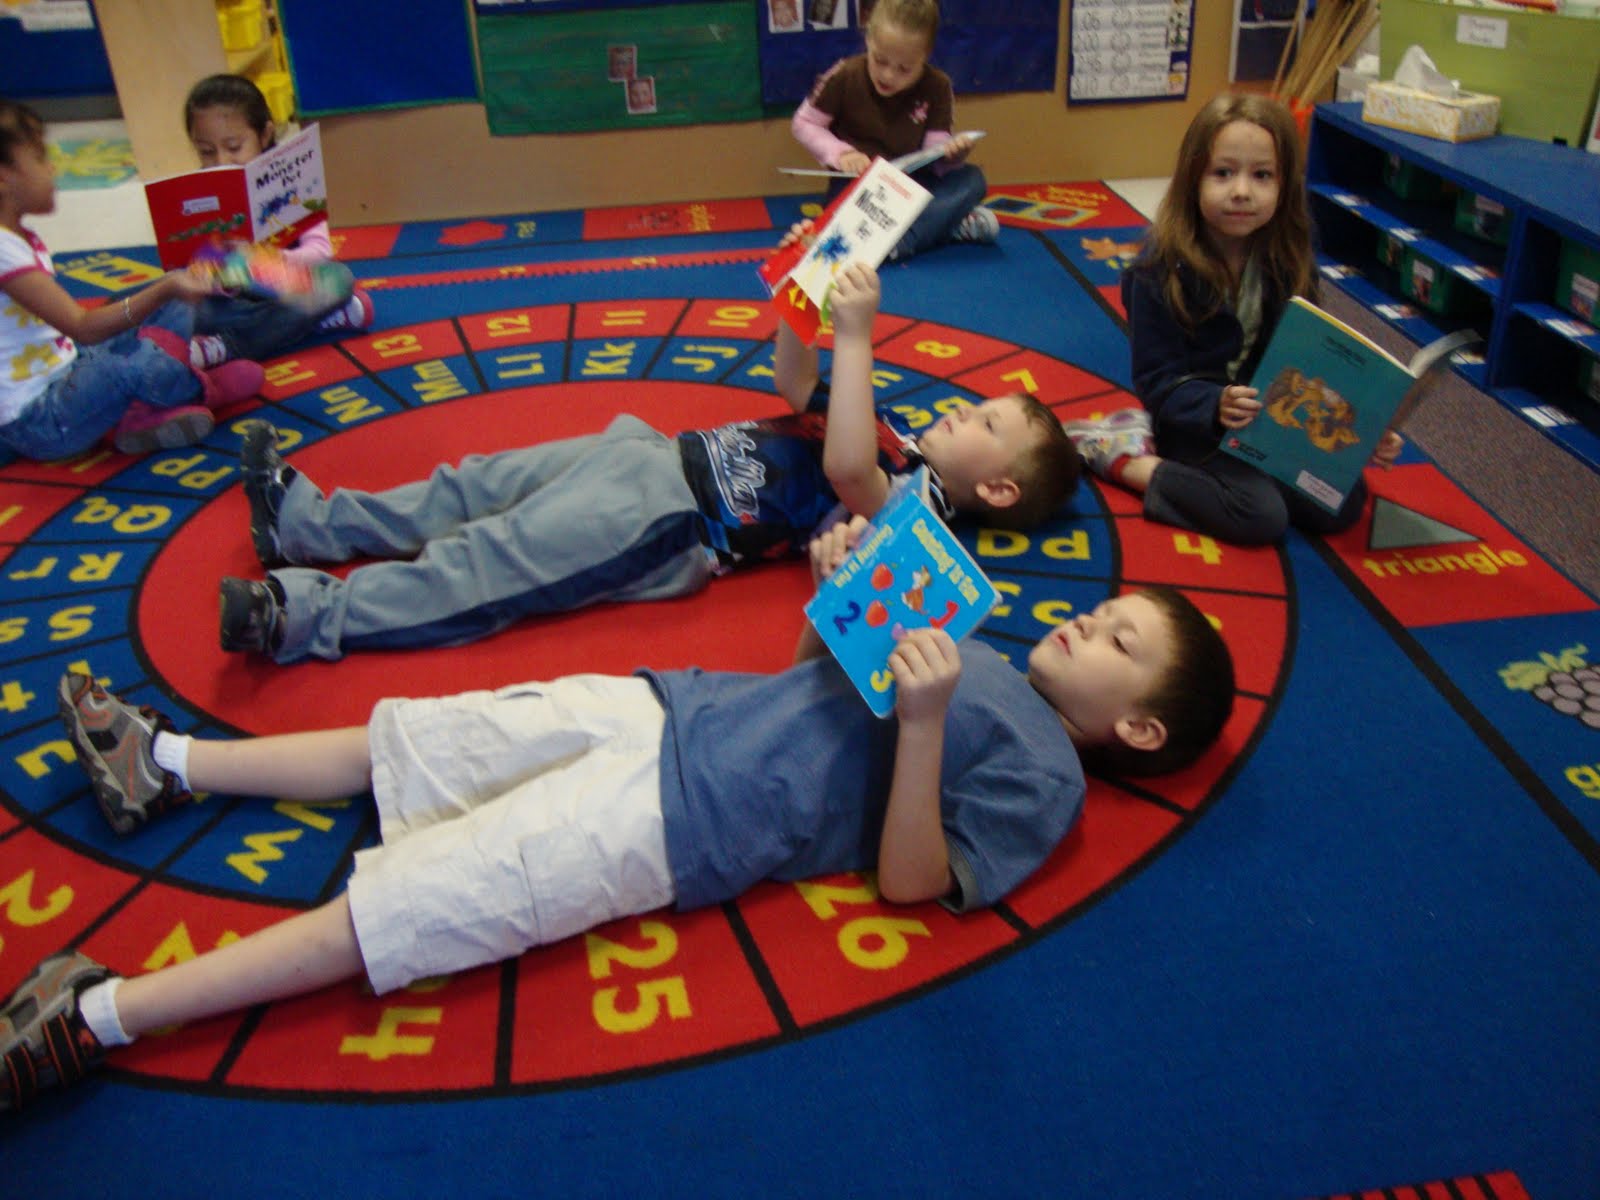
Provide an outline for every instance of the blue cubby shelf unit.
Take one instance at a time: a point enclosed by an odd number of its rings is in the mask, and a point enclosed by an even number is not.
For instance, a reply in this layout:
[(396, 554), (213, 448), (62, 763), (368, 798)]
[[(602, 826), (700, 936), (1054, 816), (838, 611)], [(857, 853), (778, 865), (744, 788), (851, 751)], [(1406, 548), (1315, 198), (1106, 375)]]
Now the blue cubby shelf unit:
[[(1314, 113), (1309, 147), (1308, 185), (1323, 277), (1418, 344), (1458, 328), (1472, 327), (1484, 338), (1477, 351), (1457, 358), (1452, 367), (1475, 385), (1530, 422), (1592, 469), (1600, 472), (1600, 404), (1580, 383), (1586, 361), (1600, 354), (1600, 330), (1557, 304), (1558, 266), (1564, 240), (1600, 252), (1600, 154), (1508, 135), (1455, 144), (1363, 123), (1360, 103), (1319, 104)], [(1414, 178), (1419, 172), (1504, 207), (1506, 233), (1503, 246), (1457, 230), (1453, 200), (1393, 186), (1397, 163)], [(1448, 276), (1450, 302), (1434, 312), (1408, 294), (1392, 258), (1401, 249), (1422, 257)]]

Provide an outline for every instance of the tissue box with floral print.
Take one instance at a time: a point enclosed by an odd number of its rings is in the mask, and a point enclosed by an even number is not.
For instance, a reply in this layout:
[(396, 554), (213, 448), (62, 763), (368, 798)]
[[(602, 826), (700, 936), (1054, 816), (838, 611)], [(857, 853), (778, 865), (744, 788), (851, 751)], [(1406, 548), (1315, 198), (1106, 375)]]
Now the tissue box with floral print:
[(1364, 96), (1362, 117), (1364, 121), (1452, 142), (1460, 142), (1491, 136), (1497, 131), (1500, 97), (1486, 94), (1462, 92), (1451, 99), (1388, 81), (1375, 81), (1368, 85)]

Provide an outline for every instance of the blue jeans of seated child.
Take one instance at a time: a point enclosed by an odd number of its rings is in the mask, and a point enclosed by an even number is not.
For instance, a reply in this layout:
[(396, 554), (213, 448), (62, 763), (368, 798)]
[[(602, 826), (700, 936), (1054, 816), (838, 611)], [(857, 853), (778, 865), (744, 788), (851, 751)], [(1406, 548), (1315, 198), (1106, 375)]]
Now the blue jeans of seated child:
[(1144, 493), (1143, 508), (1146, 519), (1198, 532), (1237, 545), (1268, 545), (1280, 540), (1290, 526), (1318, 535), (1338, 534), (1356, 523), (1362, 515), (1368, 495), (1364, 480), (1358, 480), (1336, 514), (1330, 513), (1305, 496), (1212, 445), (1161, 438), (1156, 445), (1163, 458)]
[[(942, 175), (937, 172), (940, 164), (934, 163), (913, 174), (912, 179), (930, 191), (932, 199), (904, 235), (889, 256), (891, 261), (903, 260), (951, 239), (954, 232), (968, 213), (984, 199), (987, 189), (986, 179), (980, 168), (970, 163), (962, 163)], [(829, 204), (854, 180), (837, 178), (831, 181), (825, 199)]]
[[(16, 419), (0, 427), (0, 445), (19, 456), (40, 462), (72, 457), (91, 448), (118, 424), (132, 401), (142, 401), (156, 408), (171, 408), (199, 402), (202, 382), (189, 367), (134, 331), (122, 331), (104, 342), (81, 348), (71, 368), (28, 405)], [(149, 317), (143, 327), (158, 326), (187, 340), (193, 333), (194, 308), (183, 301), (171, 301)]]
[[(247, 297), (216, 296), (203, 299), (196, 310), (195, 334), (220, 336), (227, 349), (229, 358), (259, 360), (269, 358), (292, 349), (316, 334), (322, 319), (346, 302), (341, 300), (319, 311), (308, 314), (276, 300)], [(347, 273), (349, 268), (335, 264)]]

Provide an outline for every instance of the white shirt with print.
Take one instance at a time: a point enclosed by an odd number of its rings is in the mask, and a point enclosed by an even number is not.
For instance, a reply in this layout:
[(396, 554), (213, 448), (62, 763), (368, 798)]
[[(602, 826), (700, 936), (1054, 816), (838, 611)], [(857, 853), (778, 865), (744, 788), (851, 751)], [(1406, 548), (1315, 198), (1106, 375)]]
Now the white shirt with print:
[[(68, 370), (78, 354), (74, 341), (34, 315), (8, 296), (0, 292), (0, 424), (10, 423), (59, 376)], [(43, 242), (28, 229), (21, 235), (0, 227), (0, 286), (29, 271), (42, 270), (54, 276), (54, 264)]]

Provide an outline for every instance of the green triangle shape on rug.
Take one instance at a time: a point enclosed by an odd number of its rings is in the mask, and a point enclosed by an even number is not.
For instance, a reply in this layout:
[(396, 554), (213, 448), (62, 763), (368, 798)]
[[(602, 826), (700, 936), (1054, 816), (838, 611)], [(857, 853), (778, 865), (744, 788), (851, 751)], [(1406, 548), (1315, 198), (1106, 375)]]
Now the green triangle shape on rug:
[(1479, 535), (1466, 532), (1406, 507), (1379, 498), (1375, 500), (1369, 544), (1370, 550), (1384, 550), (1478, 541)]

